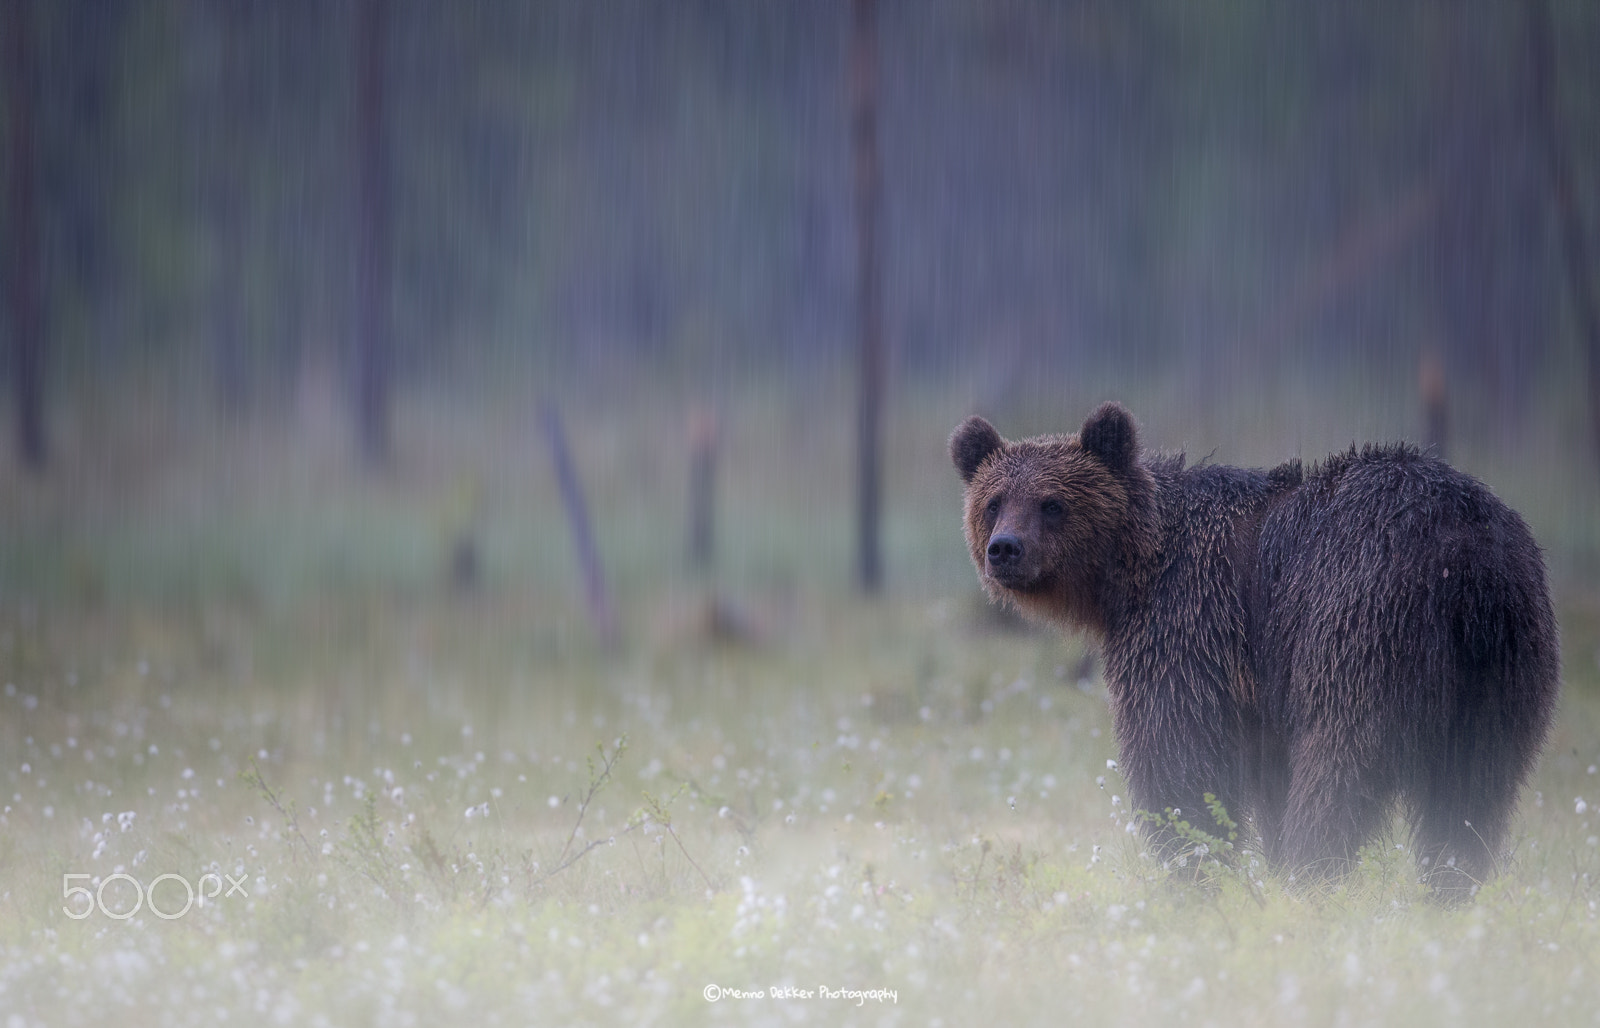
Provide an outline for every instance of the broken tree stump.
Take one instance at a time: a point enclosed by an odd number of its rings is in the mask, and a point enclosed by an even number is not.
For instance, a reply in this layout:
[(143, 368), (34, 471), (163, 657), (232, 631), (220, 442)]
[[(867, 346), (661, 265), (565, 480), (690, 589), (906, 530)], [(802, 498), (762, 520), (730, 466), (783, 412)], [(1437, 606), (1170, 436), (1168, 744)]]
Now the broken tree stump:
[(552, 404), (542, 404), (541, 420), (551, 452), (559, 489), (572, 533), (575, 553), (583, 579), (590, 621), (602, 646), (609, 649), (616, 645), (618, 633), (616, 620), (606, 587), (589, 513), (558, 412)]

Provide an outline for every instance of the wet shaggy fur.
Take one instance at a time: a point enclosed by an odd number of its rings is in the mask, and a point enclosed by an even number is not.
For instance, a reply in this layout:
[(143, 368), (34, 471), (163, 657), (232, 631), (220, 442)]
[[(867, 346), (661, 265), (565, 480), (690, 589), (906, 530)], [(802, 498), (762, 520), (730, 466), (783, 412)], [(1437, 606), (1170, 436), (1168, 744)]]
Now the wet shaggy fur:
[(1410, 820), (1423, 872), (1446, 894), (1464, 894), (1495, 870), (1518, 794), (1545, 739), (1557, 698), (1560, 657), (1541, 553), (1523, 521), (1475, 479), (1407, 446), (1352, 448), (1304, 471), (1297, 460), (1269, 471), (1186, 464), (1183, 456), (1145, 456), (1127, 410), (1105, 403), (1076, 434), (1007, 442), (983, 418), (968, 418), (951, 437), (951, 456), (966, 485), (965, 526), (971, 555), (989, 595), (1036, 617), (1087, 630), (1100, 639), (1124, 773), (1136, 808), (1158, 812), (1177, 807), (1203, 828), (1206, 792), (1252, 820), (1273, 864), (1301, 874), (1341, 872), (1401, 801)]

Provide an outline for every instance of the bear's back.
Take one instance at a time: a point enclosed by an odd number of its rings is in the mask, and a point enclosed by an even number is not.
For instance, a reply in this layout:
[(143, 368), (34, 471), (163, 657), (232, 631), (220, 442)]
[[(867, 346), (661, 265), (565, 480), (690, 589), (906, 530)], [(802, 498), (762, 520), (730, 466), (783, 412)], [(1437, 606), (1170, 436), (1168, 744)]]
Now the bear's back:
[(1352, 574), (1378, 576), (1389, 581), (1435, 572), (1442, 578), (1448, 565), (1464, 560), (1476, 563), (1497, 557), (1505, 546), (1515, 551), (1513, 558), (1539, 557), (1527, 526), (1477, 479), (1407, 445), (1396, 444), (1347, 450), (1311, 468), (1298, 486), (1285, 492), (1263, 518), (1260, 541), (1263, 572), (1270, 582), (1295, 573), (1323, 575), (1329, 582), (1345, 580)]
[[(1346, 681), (1344, 701), (1405, 710), (1408, 716), (1429, 721), (1447, 717), (1447, 711), (1415, 708), (1418, 696), (1444, 700), (1441, 693), (1416, 690), (1419, 682), (1479, 663), (1493, 652), (1496, 663), (1525, 653), (1543, 664), (1556, 648), (1541, 553), (1523, 520), (1475, 478), (1407, 445), (1347, 450), (1308, 470), (1301, 485), (1284, 493), (1264, 515), (1258, 541), (1259, 609), (1255, 647), (1262, 677), (1275, 682), (1266, 695), (1293, 703), (1311, 698), (1288, 686), (1289, 677)], [(1295, 711), (1281, 708), (1272, 720), (1295, 719)]]

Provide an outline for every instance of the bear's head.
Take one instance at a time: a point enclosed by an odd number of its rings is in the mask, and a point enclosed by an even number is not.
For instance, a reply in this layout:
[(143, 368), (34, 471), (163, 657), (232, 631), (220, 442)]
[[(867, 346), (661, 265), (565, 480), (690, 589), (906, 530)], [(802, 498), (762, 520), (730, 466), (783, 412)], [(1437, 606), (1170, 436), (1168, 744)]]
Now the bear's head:
[(950, 438), (950, 455), (965, 484), (965, 533), (974, 564), (989, 596), (1034, 617), (1103, 632), (1106, 618), (1104, 585), (1115, 575), (1125, 582), (1141, 577), (1153, 534), (1145, 516), (1151, 507), (1152, 479), (1141, 461), (1136, 427), (1130, 413), (1118, 403), (1102, 404), (1073, 436), (1044, 436), (1008, 443), (983, 417), (968, 417)]

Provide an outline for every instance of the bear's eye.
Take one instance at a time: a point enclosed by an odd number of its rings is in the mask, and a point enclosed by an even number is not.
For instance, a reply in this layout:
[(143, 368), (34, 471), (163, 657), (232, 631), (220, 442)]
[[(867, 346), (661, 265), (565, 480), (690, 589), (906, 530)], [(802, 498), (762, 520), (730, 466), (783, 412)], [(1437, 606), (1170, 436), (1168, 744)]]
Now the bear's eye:
[(1060, 517), (1064, 511), (1063, 505), (1058, 500), (1052, 499), (1047, 499), (1041, 503), (1041, 512), (1047, 517), (1053, 518)]
[(998, 515), (1001, 504), (1001, 498), (995, 497), (990, 500), (986, 506), (986, 513), (991, 517)]

